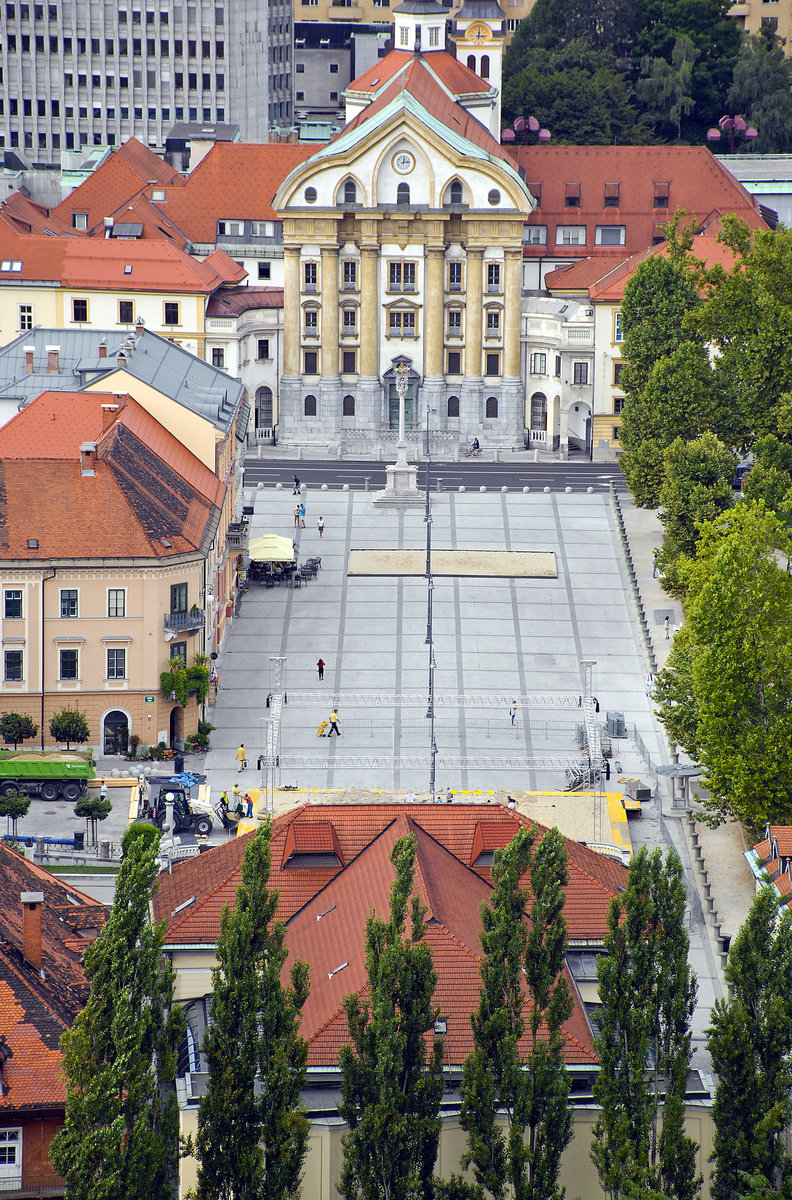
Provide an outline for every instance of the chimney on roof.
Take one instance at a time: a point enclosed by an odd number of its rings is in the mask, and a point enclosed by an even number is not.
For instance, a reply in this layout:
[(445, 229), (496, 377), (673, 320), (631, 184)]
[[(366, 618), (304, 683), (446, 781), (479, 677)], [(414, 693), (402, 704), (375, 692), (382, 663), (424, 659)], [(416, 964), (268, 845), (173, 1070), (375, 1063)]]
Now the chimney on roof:
[(30, 374), (34, 373), (34, 362), (35, 346), (26, 346), (23, 348), (25, 356), (25, 373)]
[(24, 959), (40, 972), (42, 965), (42, 948), (41, 909), (44, 899), (43, 892), (21, 892), (20, 897), (22, 905), (22, 948)]
[(117, 365), (119, 369), (124, 369), (126, 366), (126, 362), (127, 360), (125, 352), (123, 348), (118, 351), (117, 360)]
[(112, 235), (114, 224), (114, 218), (110, 217), (104, 217), (105, 238), (110, 238)]
[(116, 419), (119, 410), (119, 406), (115, 404), (101, 404), (102, 411), (103, 423), (102, 429), (103, 433), (109, 429)]
[(136, 336), (140, 336), (144, 332), (145, 324), (144, 320), (141, 316), (137, 316), (136, 321), (135, 328), (135, 332)]
[(99, 343), (98, 352), (98, 356), (101, 360), (107, 357), (107, 342), (104, 338)]
[(47, 356), (47, 370), (48, 374), (59, 374), (59, 364), (60, 346), (46, 346)]
[(95, 476), (95, 458), (97, 446), (97, 442), (85, 442), (80, 446), (81, 468), (81, 473), (83, 477)]

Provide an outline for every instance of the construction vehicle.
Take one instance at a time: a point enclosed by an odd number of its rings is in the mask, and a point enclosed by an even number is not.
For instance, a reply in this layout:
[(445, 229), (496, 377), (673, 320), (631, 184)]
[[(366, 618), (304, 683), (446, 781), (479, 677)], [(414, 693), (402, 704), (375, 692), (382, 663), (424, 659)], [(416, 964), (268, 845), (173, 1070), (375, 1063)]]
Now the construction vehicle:
[(74, 752), (50, 752), (18, 751), (0, 757), (0, 795), (4, 796), (16, 793), (40, 797), (49, 803), (61, 798), (73, 803), (86, 793), (88, 781), (96, 779), (96, 773), (92, 764), (86, 757)]
[(212, 809), (208, 802), (191, 797), (187, 788), (182, 784), (169, 779), (145, 779), (141, 780), (137, 819), (151, 823), (162, 829), (167, 820), (169, 805), (173, 807), (173, 827), (169, 832), (174, 836), (180, 833), (191, 832), (203, 837), (208, 835), (213, 830)]

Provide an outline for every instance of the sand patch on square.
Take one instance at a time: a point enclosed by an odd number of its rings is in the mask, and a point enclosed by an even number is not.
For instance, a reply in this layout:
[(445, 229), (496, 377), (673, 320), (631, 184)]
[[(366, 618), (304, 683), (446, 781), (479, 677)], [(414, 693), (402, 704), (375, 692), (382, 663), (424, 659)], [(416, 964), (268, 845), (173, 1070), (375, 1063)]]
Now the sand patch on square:
[[(557, 577), (556, 555), (552, 552), (481, 550), (433, 550), (431, 558), (433, 576), (553, 578)], [(425, 550), (353, 549), (349, 554), (347, 573), (352, 576), (424, 576), (426, 557)]]

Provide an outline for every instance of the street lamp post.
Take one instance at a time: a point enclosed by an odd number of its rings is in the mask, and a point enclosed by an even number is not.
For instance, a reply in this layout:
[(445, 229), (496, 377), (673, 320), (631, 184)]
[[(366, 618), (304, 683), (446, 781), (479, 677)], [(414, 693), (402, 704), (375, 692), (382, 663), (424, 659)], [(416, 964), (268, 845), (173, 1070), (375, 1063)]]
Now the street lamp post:
[(709, 144), (713, 148), (720, 142), (723, 135), (728, 135), (729, 141), (728, 151), (733, 154), (735, 149), (735, 143), (737, 139), (741, 138), (748, 142), (755, 140), (758, 136), (758, 132), (755, 127), (749, 125), (741, 115), (731, 116), (725, 115), (720, 118), (718, 126), (709, 129), (706, 136)]

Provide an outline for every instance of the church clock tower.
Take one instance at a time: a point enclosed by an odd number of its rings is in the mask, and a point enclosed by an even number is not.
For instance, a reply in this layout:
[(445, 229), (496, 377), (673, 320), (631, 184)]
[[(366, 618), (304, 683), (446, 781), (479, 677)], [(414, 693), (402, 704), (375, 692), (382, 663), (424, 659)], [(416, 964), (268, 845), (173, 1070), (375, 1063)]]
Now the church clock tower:
[(464, 63), (483, 79), (489, 82), (496, 93), (490, 127), (494, 137), (500, 142), (502, 75), (503, 56), (506, 32), (506, 17), (497, 0), (465, 0), (455, 17), (451, 35), (457, 59)]

